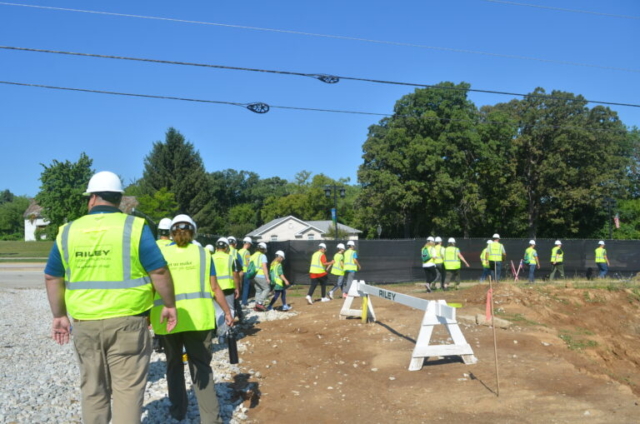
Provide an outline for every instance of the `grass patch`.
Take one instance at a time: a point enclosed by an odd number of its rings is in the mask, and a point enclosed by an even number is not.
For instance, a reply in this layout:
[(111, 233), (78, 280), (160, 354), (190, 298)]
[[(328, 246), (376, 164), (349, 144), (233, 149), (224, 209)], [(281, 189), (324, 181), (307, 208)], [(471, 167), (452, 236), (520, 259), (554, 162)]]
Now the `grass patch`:
[[(54, 241), (40, 241), (36, 242), (14, 241), (0, 241), (0, 262), (41, 262), (47, 259)], [(28, 258), (26, 259), (19, 259), (17, 258)]]
[(570, 350), (581, 351), (590, 348), (594, 348), (598, 346), (598, 344), (596, 341), (584, 338), (578, 337), (576, 336), (589, 335), (594, 335), (591, 331), (578, 327), (577, 327), (575, 331), (562, 330), (558, 338), (562, 339)]
[(546, 327), (545, 324), (534, 321), (527, 318), (522, 314), (518, 313), (514, 314), (509, 314), (503, 311), (496, 310), (496, 316), (509, 321), (520, 325), (537, 326), (541, 326)]

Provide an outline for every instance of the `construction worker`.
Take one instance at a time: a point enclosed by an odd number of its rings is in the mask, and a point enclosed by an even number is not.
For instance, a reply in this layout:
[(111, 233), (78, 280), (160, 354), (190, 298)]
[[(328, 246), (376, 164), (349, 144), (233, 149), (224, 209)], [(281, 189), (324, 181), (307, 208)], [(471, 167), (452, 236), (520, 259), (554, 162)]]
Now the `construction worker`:
[(318, 246), (318, 250), (312, 255), (309, 272), (311, 283), (306, 299), (309, 304), (312, 305), (313, 301), (312, 297), (316, 287), (319, 283), (321, 286), (321, 293), (322, 297), (320, 301), (325, 302), (332, 300), (326, 296), (326, 284), (328, 279), (327, 268), (332, 265), (335, 261), (327, 262), (325, 254), (327, 248), (325, 243), (320, 243)]
[(343, 299), (346, 297), (346, 292), (344, 288), (344, 277), (345, 273), (344, 268), (344, 258), (345, 246), (343, 243), (339, 243), (337, 246), (338, 251), (334, 254), (333, 261), (333, 265), (330, 270), (331, 274), (336, 276), (337, 278), (336, 282), (333, 288), (329, 291), (328, 295), (330, 299), (334, 299), (333, 293), (340, 287)]
[(170, 231), (171, 219), (169, 218), (164, 218), (159, 221), (158, 227), (158, 238), (157, 243), (160, 248), (165, 247), (171, 243), (170, 235)]
[[(444, 290), (445, 286), (445, 278), (446, 274), (444, 266), (444, 256), (445, 250), (442, 244), (442, 237), (437, 236), (434, 241), (435, 244), (432, 249), (433, 253), (434, 261), (438, 275), (435, 280), (439, 279), (441, 288)], [(437, 288), (432, 286), (431, 288), (433, 289)]]
[[(235, 318), (234, 299), (240, 295), (234, 276), (234, 272), (236, 265), (234, 258), (229, 253), (229, 243), (227, 238), (222, 237), (217, 240), (214, 252), (212, 256), (215, 267), (216, 276), (218, 285), (224, 295), (227, 304), (231, 313), (232, 318)], [(220, 299), (216, 298), (214, 301), (216, 312), (217, 333), (221, 343), (224, 339), (224, 335), (228, 329), (225, 323), (225, 319), (221, 305)]]
[(45, 280), (48, 299), (53, 316), (52, 338), (61, 345), (69, 342), (71, 331), (70, 315), (73, 319), (73, 342), (80, 370), (82, 421), (86, 423), (140, 423), (152, 346), (148, 328), (148, 313), (153, 305), (154, 290), (164, 306), (157, 309), (157, 320), (165, 325), (166, 332), (170, 332), (178, 325), (173, 283), (169, 269), (151, 231), (143, 219), (124, 214), (118, 209), (124, 191), (119, 177), (111, 172), (103, 171), (91, 176), (85, 195), (88, 199), (88, 214), (61, 226), (45, 269)]
[(490, 267), (494, 274), (496, 282), (499, 282), (501, 276), (502, 264), (503, 261), (506, 260), (506, 252), (504, 246), (500, 242), (500, 237), (498, 233), (494, 233), (492, 237), (492, 243), (488, 247), (488, 255), (489, 263)]
[(350, 239), (347, 243), (347, 249), (344, 254), (344, 267), (346, 279), (346, 289), (348, 294), (350, 289), (355, 275), (355, 272), (361, 270), (361, 266), (358, 260), (358, 255), (355, 249), (355, 242)]
[(248, 299), (250, 291), (250, 283), (249, 279), (247, 275), (247, 271), (249, 264), (251, 256), (250, 249), (252, 245), (252, 239), (249, 237), (245, 237), (243, 240), (243, 247), (238, 252), (242, 262), (242, 266), (243, 270), (242, 275), (243, 276), (242, 283), (242, 297), (241, 301), (243, 307), (248, 305)]
[(444, 265), (446, 272), (446, 277), (444, 290), (447, 290), (450, 282), (454, 278), (456, 290), (460, 283), (460, 275), (461, 261), (465, 263), (468, 269), (469, 264), (461, 253), (458, 247), (456, 247), (456, 241), (452, 236), (448, 240), (448, 245), (445, 249), (444, 260)]
[(598, 243), (599, 247), (595, 249), (595, 261), (597, 266), (599, 270), (599, 278), (604, 278), (608, 272), (608, 269), (610, 265), (605, 247), (605, 243), (602, 239)]
[(229, 253), (234, 261), (233, 273), (234, 283), (238, 291), (238, 295), (234, 297), (232, 304), (230, 304), (236, 316), (242, 321), (243, 320), (241, 305), (241, 298), (243, 278), (244, 273), (243, 268), (242, 259), (237, 250), (237, 239), (233, 236), (228, 236), (227, 239), (229, 243)]
[(535, 249), (536, 242), (530, 239), (529, 246), (525, 251), (524, 259), (524, 263), (529, 266), (529, 274), (528, 279), (529, 283), (533, 283), (534, 281), (536, 266), (539, 270), (540, 266), (540, 261), (538, 257), (537, 251)]
[(482, 251), (480, 255), (481, 265), (482, 263), (483, 270), (482, 274), (480, 278), (480, 282), (484, 282), (487, 276), (492, 276), (492, 270), (490, 266), (489, 257), (489, 246), (492, 242), (492, 240), (487, 240), (487, 245)]
[(552, 249), (551, 253), (551, 257), (552, 271), (550, 275), (550, 280), (553, 280), (557, 270), (559, 273), (561, 278), (565, 278), (563, 262), (563, 255), (564, 253), (562, 249), (562, 244), (560, 240), (555, 240), (555, 245)]
[(271, 279), (274, 285), (274, 295), (267, 308), (268, 311), (273, 309), (273, 307), (278, 298), (281, 297), (282, 303), (282, 311), (288, 311), (292, 309), (291, 305), (286, 303), (286, 288), (290, 286), (290, 283), (284, 275), (283, 270), (282, 263), (285, 259), (285, 255), (283, 251), (279, 250), (275, 253), (275, 257), (270, 266)]
[(159, 317), (163, 301), (157, 295), (151, 313), (151, 322), (155, 332), (163, 334), (166, 354), (166, 372), (168, 393), (170, 402), (169, 411), (171, 417), (179, 421), (185, 419), (189, 403), (184, 376), (183, 351), (187, 355), (193, 390), (195, 392), (202, 423), (222, 423), (211, 364), (212, 358), (212, 334), (216, 326), (215, 316), (216, 312), (211, 302), (214, 296), (224, 312), (225, 323), (230, 326), (234, 325), (232, 315), (216, 277), (216, 269), (212, 256), (202, 247), (192, 243), (197, 233), (197, 225), (188, 215), (180, 214), (172, 219), (171, 233), (174, 242), (162, 250), (172, 274), (175, 278), (176, 302), (182, 318), (173, 332), (169, 332)]
[(256, 300), (254, 311), (266, 311), (264, 304), (266, 301), (270, 291), (270, 281), (269, 272), (267, 266), (267, 260), (266, 256), (267, 246), (265, 242), (260, 242), (257, 247), (257, 251), (250, 257), (250, 261), (253, 262), (257, 272), (253, 280), (256, 291), (255, 301)]
[(422, 268), (423, 268), (425, 275), (425, 287), (427, 292), (430, 293), (432, 292), (431, 284), (436, 280), (437, 274), (436, 265), (434, 261), (434, 237), (429, 236), (426, 240), (426, 242), (421, 251)]

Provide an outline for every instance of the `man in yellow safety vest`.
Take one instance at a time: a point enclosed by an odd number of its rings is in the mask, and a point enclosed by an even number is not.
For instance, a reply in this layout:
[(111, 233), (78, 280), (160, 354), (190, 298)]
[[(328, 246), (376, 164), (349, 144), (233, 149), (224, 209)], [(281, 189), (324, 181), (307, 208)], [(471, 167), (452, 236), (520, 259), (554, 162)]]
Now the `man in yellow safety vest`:
[(551, 253), (551, 257), (552, 271), (550, 275), (550, 280), (554, 279), (556, 272), (559, 272), (561, 279), (565, 277), (564, 271), (563, 260), (563, 255), (564, 253), (562, 249), (562, 244), (560, 240), (556, 240), (555, 245), (552, 249)]

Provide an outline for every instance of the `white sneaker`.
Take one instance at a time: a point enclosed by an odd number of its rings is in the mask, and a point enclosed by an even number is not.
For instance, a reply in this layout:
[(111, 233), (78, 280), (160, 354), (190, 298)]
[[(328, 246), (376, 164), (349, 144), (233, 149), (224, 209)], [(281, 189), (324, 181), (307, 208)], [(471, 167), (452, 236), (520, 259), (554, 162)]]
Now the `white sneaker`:
[(328, 293), (329, 298), (332, 300), (334, 299), (333, 294), (331, 291)]
[(311, 305), (313, 304), (313, 300), (312, 300), (311, 296), (307, 295), (306, 298), (307, 302)]
[(328, 302), (332, 299), (326, 298), (328, 297), (325, 297), (321, 298), (321, 301), (324, 302)]

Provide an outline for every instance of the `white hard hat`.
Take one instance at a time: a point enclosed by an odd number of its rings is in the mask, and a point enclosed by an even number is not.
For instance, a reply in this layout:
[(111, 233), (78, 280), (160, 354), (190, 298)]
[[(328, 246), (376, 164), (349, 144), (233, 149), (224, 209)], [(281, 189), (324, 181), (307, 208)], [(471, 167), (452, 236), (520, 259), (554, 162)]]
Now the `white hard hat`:
[(88, 184), (87, 190), (83, 195), (88, 196), (93, 193), (106, 192), (113, 192), (122, 193), (124, 192), (121, 180), (115, 173), (108, 171), (101, 171), (92, 176)]
[(490, 244), (494, 242), (491, 240), (487, 240), (487, 244)]
[(562, 244), (560, 240), (556, 240), (555, 243), (555, 245), (561, 245)]
[(258, 243), (258, 248), (261, 249), (267, 249), (267, 247), (266, 243), (262, 242)]
[(172, 222), (170, 218), (165, 218), (161, 219), (158, 225), (158, 229), (161, 230), (170, 230), (171, 225), (171, 221)]
[(285, 255), (283, 251), (279, 250), (274, 254), (277, 256), (279, 256), (283, 258), (284, 260), (285, 256)]
[(434, 237), (430, 236), (425, 240), (430, 241), (434, 241)]
[(500, 239), (500, 237), (498, 233), (494, 233), (496, 234), (493, 234), (492, 238), (495, 239)]
[(213, 246), (211, 244), (207, 244), (205, 247), (205, 249), (209, 250), (211, 252), (215, 251), (214, 250)]
[(326, 249), (326, 245), (325, 243), (321, 243), (317, 246), (320, 248), (322, 248)]
[(531, 245), (535, 245), (536, 244), (535, 240), (530, 240), (529, 243)]
[(605, 245), (605, 242), (602, 240), (601, 240), (597, 243), (600, 245)]
[(231, 244), (236, 244), (237, 241), (235, 237), (233, 236), (228, 236), (227, 239), (230, 245)]
[(229, 241), (227, 238), (223, 237), (222, 237), (218, 239), (216, 243), (216, 247), (221, 248), (225, 248), (229, 245)]
[(448, 243), (456, 243), (455, 238), (451, 237), (448, 239)]
[(442, 238), (438, 236), (436, 237), (435, 238), (435, 242), (437, 243), (442, 242)]
[(347, 246), (355, 246), (355, 242), (351, 240), (350, 240), (347, 242)]
[(179, 223), (186, 223), (190, 224), (193, 227), (194, 239), (197, 233), (197, 226), (191, 217), (185, 214), (179, 214), (172, 219), (171, 224), (171, 226), (172, 230), (174, 226)]
[(252, 240), (251, 237), (246, 237), (243, 239), (243, 243), (247, 243), (252, 244)]
[(345, 245), (343, 243), (339, 243), (337, 246), (338, 249), (345, 250)]

